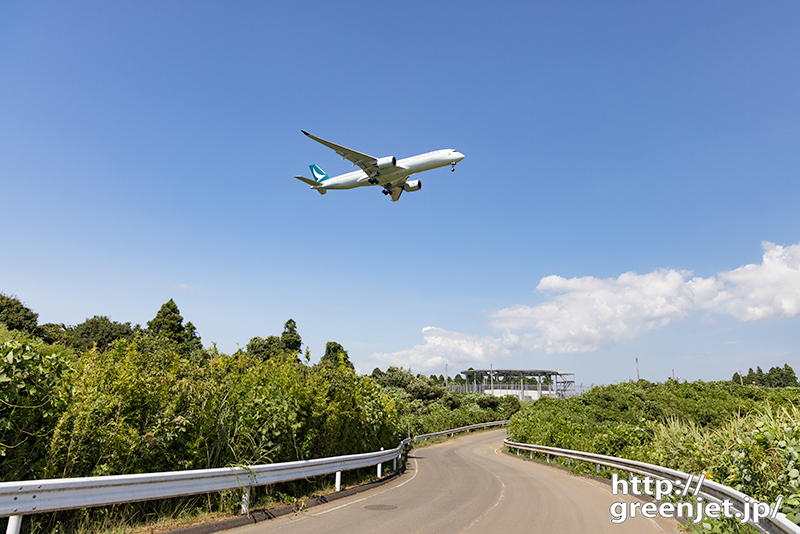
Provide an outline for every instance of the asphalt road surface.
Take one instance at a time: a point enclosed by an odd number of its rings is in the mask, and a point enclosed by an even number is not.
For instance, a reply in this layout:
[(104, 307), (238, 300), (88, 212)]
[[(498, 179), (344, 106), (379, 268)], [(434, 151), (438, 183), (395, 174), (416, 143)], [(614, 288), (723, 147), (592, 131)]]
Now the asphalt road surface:
[(331, 533), (354, 534), (398, 533), (469, 534), (492, 533), (516, 534), (527, 533), (678, 533), (678, 523), (672, 520), (636, 517), (619, 524), (612, 524), (609, 509), (613, 502), (633, 497), (611, 495), (610, 485), (505, 454), (501, 451), (505, 429), (468, 434), (436, 445), (411, 450), (406, 474), (376, 489), (312, 508), (298, 514), (274, 519), (228, 531), (237, 534), (253, 533), (292, 534)]

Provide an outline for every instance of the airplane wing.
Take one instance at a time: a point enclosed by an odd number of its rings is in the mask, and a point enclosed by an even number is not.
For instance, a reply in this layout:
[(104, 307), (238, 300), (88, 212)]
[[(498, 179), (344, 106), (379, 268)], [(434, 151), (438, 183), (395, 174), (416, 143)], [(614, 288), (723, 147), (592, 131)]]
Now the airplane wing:
[(300, 131), (310, 138), (332, 149), (344, 159), (348, 160), (362, 169), (366, 174), (371, 175), (378, 171), (377, 164), (377, 158), (355, 151), (317, 137), (303, 130)]

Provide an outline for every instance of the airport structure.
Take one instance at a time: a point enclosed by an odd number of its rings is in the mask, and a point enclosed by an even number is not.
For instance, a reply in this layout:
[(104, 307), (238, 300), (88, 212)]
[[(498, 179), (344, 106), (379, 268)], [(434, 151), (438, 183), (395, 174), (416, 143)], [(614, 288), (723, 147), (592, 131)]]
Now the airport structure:
[(543, 397), (562, 398), (575, 394), (574, 383), (574, 373), (566, 373), (559, 370), (542, 370), (538, 369), (530, 370), (470, 370), (460, 371), (466, 378), (465, 384), (450, 385), (450, 389), (459, 392), (476, 392), (499, 397), (510, 395), (516, 396), (521, 400), (537, 400)]

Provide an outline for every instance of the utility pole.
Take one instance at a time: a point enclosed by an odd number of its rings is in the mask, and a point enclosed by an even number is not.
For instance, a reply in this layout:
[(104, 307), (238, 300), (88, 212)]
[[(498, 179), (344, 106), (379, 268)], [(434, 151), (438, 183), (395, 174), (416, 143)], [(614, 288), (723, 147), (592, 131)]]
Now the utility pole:
[(635, 358), (636, 363), (637, 377), (637, 381), (641, 380), (640, 379), (639, 366), (638, 361), (638, 357)]
[(493, 381), (493, 366), (494, 365), (490, 364), (490, 381), (491, 395), (494, 396)]
[(448, 365), (446, 362), (445, 367), (445, 381), (446, 389), (448, 386)]

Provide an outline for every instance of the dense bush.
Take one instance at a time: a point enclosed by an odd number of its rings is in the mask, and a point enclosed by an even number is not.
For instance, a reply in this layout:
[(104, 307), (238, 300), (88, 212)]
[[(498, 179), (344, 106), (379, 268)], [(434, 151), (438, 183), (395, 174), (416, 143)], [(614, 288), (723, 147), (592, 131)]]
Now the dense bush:
[(55, 477), (147, 472), (277, 462), (374, 450), (382, 446), (394, 446), (394, 405), (367, 377), (359, 377), (347, 367), (328, 366), (306, 367), (290, 359), (274, 358), (264, 360), (241, 351), (230, 356), (211, 351), (187, 357), (175, 351), (168, 340), (140, 335), (132, 341), (118, 340), (106, 351), (90, 350), (79, 357), (61, 391), (65, 406), (50, 441), (46, 477)]
[[(432, 380), (394, 367), (380, 377), (358, 376), (342, 345), (330, 341), (319, 364), (312, 366), (300, 362), (301, 340), (293, 320), (288, 320), (281, 337), (253, 338), (247, 349), (228, 355), (203, 347), (192, 323), (185, 323), (172, 299), (166, 303), (145, 330), (97, 316), (76, 327), (54, 324), (36, 326), (37, 316), (15, 299), (1, 294), (5, 321), (16, 327), (13, 331), (0, 322), (0, 481), (139, 473), (279, 462), (372, 451), (395, 446), (406, 433), (419, 434), (509, 417), (520, 408), (517, 398), (498, 399), (475, 394), (457, 395)], [(100, 523), (134, 522), (149, 514), (195, 507), (232, 509), (234, 502), (225, 494), (183, 499), (36, 516), (24, 524), (26, 532), (73, 531), (81, 524), (90, 532)], [(312, 486), (300, 480), (274, 491), (300, 496)]]
[(402, 368), (391, 367), (384, 373), (379, 370), (374, 370), (372, 376), (385, 392), (395, 399), (400, 420), (401, 431), (413, 435), (423, 434), (485, 422), (508, 419), (520, 409), (520, 402), (516, 397), (508, 396), (501, 398), (474, 393), (457, 394), (442, 386), (434, 379), (423, 375), (415, 376)]
[(0, 323), (0, 481), (21, 480), (41, 476), (45, 470), (47, 442), (64, 406), (62, 396), (62, 377), (74, 356), (73, 352), (60, 346), (49, 346), (23, 332), (9, 331)]
[[(725, 382), (707, 383), (679, 383), (675, 381), (657, 384), (641, 381), (594, 388), (580, 396), (560, 400), (543, 399), (527, 406), (513, 417), (509, 427), (510, 438), (515, 441), (580, 450), (644, 461), (696, 474), (706, 471), (714, 480), (740, 490), (762, 501), (774, 502), (779, 494), (784, 496), (783, 510), (792, 520), (800, 521), (800, 480), (798, 476), (800, 444), (800, 391), (796, 388), (769, 388)], [(726, 531), (719, 525), (714, 525), (720, 531)]]

